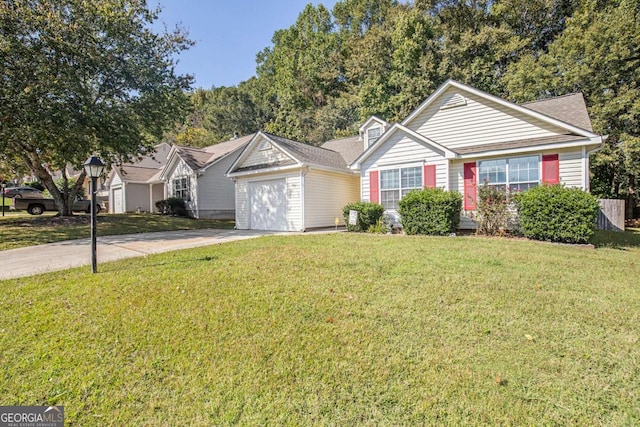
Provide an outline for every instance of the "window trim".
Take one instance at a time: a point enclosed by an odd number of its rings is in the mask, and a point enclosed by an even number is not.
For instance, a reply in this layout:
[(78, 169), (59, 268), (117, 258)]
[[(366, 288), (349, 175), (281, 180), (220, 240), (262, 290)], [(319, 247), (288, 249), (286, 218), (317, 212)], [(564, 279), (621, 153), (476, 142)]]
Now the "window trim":
[[(367, 147), (368, 147), (374, 144), (381, 138), (383, 132), (382, 127), (381, 125), (377, 126), (372, 126), (367, 129), (365, 133), (366, 133)], [(373, 138), (373, 142), (370, 136), (370, 132), (373, 130), (377, 130), (379, 132), (377, 136)]]
[[(383, 191), (397, 191), (399, 196), (398, 202), (404, 197), (402, 193), (406, 190), (410, 191), (413, 190), (418, 190), (424, 188), (424, 162), (422, 163), (414, 163), (398, 165), (390, 165), (386, 167), (378, 169), (377, 170), (379, 174), (378, 193), (378, 199), (380, 204), (384, 207), (386, 211), (397, 211), (399, 207), (387, 207), (383, 202), (383, 196), (382, 198)], [(418, 169), (420, 173), (420, 185), (417, 187), (402, 187), (402, 169), (411, 169), (413, 168)], [(390, 189), (383, 189), (382, 182), (382, 173), (388, 171), (397, 171), (398, 184), (398, 188)]]
[(505, 160), (505, 182), (494, 184), (487, 182), (491, 186), (504, 186), (504, 188), (508, 189), (513, 185), (509, 179), (509, 164), (511, 160), (529, 157), (537, 157), (538, 178), (537, 181), (519, 181), (515, 182), (515, 185), (520, 184), (531, 184), (536, 183), (536, 185), (541, 185), (542, 181), (542, 156), (539, 154), (535, 154), (525, 155), (521, 154), (515, 156), (491, 158), (482, 160), (477, 160), (476, 163), (477, 170), (476, 175), (476, 181), (477, 185), (481, 185), (485, 182), (481, 178), (481, 163), (486, 161)]
[[(177, 176), (172, 179), (172, 195), (185, 201), (186, 202), (191, 202), (191, 183), (190, 176), (186, 175), (182, 176)], [(183, 188), (178, 188), (178, 183), (184, 181), (185, 182)]]

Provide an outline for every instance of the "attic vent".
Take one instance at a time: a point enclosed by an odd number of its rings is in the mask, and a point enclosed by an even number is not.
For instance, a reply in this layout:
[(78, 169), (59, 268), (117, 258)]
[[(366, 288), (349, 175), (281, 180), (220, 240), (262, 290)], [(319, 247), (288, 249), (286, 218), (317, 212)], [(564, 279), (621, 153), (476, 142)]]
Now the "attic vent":
[(454, 94), (452, 95), (447, 97), (443, 102), (440, 107), (441, 110), (457, 107), (464, 106), (468, 105), (466, 100), (462, 95), (458, 94)]

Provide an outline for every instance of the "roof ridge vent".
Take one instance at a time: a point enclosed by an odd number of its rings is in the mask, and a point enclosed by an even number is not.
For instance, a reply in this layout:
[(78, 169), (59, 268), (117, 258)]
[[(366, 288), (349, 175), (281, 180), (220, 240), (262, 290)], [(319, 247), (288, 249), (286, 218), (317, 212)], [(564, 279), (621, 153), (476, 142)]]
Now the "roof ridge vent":
[(457, 93), (447, 96), (443, 101), (440, 106), (440, 110), (458, 107), (467, 105), (467, 101), (465, 97)]

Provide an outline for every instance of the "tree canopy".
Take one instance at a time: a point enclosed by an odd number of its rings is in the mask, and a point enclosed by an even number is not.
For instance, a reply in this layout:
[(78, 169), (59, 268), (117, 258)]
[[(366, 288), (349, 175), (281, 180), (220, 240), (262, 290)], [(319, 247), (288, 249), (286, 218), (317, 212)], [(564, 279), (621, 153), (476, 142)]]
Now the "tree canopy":
[(82, 164), (93, 152), (110, 164), (126, 161), (151, 148), (167, 129), (182, 117), (187, 101), (184, 93), (189, 87), (192, 77), (177, 75), (174, 70), (174, 55), (192, 45), (181, 29), (159, 34), (152, 32), (151, 25), (158, 17), (158, 10), (149, 10), (144, 0), (106, 0), (98, 2), (82, 0), (8, 0), (0, 3), (0, 49), (2, 53), (2, 67), (0, 71), (0, 143), (2, 162), (23, 164), (40, 180), (56, 200), (60, 214), (69, 215), (71, 203), (85, 176), (83, 170), (77, 185), (64, 194), (59, 191), (52, 179), (52, 171), (64, 171), (68, 164), (82, 171)]

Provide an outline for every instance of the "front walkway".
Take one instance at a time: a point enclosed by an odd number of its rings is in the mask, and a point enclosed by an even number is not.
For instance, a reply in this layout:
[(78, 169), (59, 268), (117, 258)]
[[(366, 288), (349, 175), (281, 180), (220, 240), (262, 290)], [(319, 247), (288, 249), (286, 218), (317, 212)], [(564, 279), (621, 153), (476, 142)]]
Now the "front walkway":
[[(278, 233), (266, 231), (219, 229), (205, 229), (133, 234), (102, 237), (97, 238), (97, 249), (98, 269), (101, 262), (148, 255), (158, 253), (191, 248), (258, 237), (265, 235)], [(0, 251), (0, 280), (23, 277), (54, 271), (83, 266), (91, 264), (91, 253), (90, 239), (79, 239), (36, 246)]]

